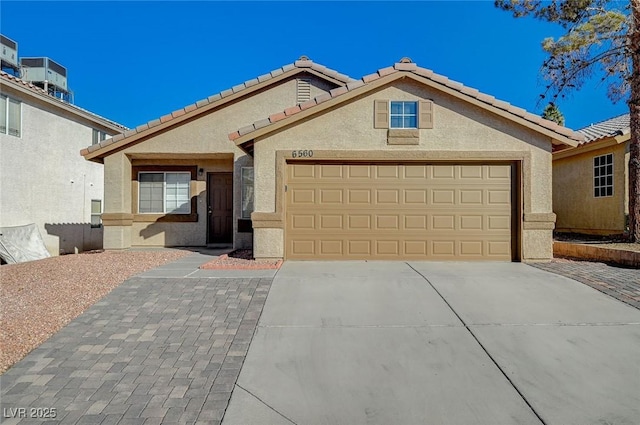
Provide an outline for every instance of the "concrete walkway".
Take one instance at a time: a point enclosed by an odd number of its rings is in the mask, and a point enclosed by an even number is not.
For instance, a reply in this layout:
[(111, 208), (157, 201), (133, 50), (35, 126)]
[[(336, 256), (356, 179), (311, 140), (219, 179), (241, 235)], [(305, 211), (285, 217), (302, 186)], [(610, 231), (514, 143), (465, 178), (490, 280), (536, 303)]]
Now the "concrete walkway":
[(224, 418), (223, 425), (404, 424), (543, 424), (548, 425), (637, 424), (640, 417), (640, 370), (637, 363), (640, 350), (640, 311), (580, 283), (521, 263), (472, 263), (286, 262), (275, 278), (262, 316)]
[(195, 254), (147, 272), (126, 281), (1, 376), (0, 404), (2, 408), (1, 424), (152, 424), (220, 424), (264, 304), (275, 270), (239, 271), (198, 270), (198, 266), (212, 259), (211, 255)]

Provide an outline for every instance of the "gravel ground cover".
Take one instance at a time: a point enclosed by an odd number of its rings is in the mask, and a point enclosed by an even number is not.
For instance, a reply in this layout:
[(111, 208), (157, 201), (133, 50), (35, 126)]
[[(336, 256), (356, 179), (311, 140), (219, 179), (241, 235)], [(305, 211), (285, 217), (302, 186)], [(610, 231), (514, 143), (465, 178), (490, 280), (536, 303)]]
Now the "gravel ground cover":
[(243, 249), (233, 251), (228, 254), (224, 254), (200, 266), (201, 269), (279, 269), (282, 264), (282, 260), (258, 260), (254, 259), (252, 250)]
[(191, 254), (189, 251), (171, 250), (160, 251), (135, 251), (86, 253), (53, 257), (41, 260), (24, 263), (0, 266), (0, 374), (6, 370), (97, 301), (128, 278), (145, 271)]

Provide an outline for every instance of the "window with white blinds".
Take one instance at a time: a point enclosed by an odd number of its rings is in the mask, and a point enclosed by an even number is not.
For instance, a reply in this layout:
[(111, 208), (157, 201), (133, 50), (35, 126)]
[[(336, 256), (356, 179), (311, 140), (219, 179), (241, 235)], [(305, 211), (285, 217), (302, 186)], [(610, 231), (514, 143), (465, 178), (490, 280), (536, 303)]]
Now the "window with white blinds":
[(4, 95), (0, 95), (0, 133), (18, 137), (21, 137), (21, 102)]

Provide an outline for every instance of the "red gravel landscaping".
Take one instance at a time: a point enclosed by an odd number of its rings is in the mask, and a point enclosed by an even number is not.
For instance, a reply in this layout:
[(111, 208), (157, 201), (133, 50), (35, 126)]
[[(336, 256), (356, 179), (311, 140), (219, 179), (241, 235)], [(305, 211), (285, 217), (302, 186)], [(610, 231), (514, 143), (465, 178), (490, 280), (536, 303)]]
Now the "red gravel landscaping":
[(237, 250), (228, 254), (224, 254), (200, 266), (200, 269), (234, 269), (238, 270), (255, 269), (279, 269), (282, 264), (282, 260), (257, 260), (253, 258), (252, 250)]

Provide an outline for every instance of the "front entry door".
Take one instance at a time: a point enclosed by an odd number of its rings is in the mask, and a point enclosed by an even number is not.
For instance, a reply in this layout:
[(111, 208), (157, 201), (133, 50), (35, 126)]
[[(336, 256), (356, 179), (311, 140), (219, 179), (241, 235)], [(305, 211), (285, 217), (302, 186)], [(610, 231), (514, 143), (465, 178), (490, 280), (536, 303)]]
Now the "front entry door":
[(208, 173), (207, 178), (208, 208), (208, 243), (232, 243), (232, 231), (233, 227), (232, 223), (233, 211), (233, 173)]

